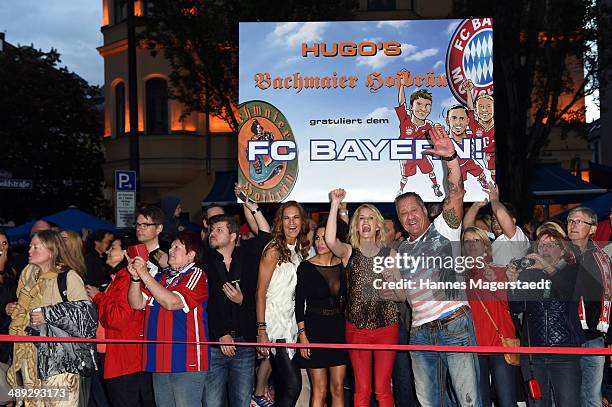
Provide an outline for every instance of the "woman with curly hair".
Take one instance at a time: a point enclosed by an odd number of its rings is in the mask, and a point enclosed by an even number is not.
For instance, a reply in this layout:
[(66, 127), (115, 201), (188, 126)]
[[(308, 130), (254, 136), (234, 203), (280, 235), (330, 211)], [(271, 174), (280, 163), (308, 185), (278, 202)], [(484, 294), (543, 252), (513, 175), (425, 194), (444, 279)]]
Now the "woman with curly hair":
[[(258, 342), (297, 343), (298, 332), (295, 315), (295, 292), (297, 281), (297, 269), (301, 261), (307, 257), (309, 246), (307, 237), (308, 229), (305, 212), (301, 205), (293, 200), (281, 205), (275, 214), (271, 241), (264, 249), (260, 263), (256, 299)], [(281, 407), (295, 406), (301, 389), (301, 372), (294, 358), (295, 350), (286, 348), (272, 349), (272, 362), (280, 380), (275, 405)], [(268, 357), (268, 348), (260, 347), (257, 352), (264, 357)]]
[[(394, 256), (395, 252), (386, 246), (386, 235), (384, 225), (384, 219), (376, 207), (366, 204), (359, 206), (351, 219), (348, 237), (349, 244), (340, 241), (336, 236), (336, 226), (338, 209), (346, 194), (345, 190), (337, 189), (330, 192), (331, 205), (325, 233), (325, 242), (334, 255), (340, 258), (345, 268), (347, 291), (346, 322), (346, 343), (399, 344), (398, 310), (396, 304), (384, 292), (374, 289), (378, 286), (375, 281), (382, 277), (374, 270), (375, 258), (380, 257)], [(392, 407), (394, 403), (391, 381), (396, 352), (385, 351), (349, 350), (349, 355), (354, 371), (355, 383), (354, 406), (365, 407), (370, 405), (372, 374), (372, 359), (374, 359), (374, 369), (375, 395), (380, 407)], [(385, 279), (392, 276), (383, 271)], [(393, 275), (394, 280), (399, 276)], [(397, 297), (398, 302), (403, 298)]]

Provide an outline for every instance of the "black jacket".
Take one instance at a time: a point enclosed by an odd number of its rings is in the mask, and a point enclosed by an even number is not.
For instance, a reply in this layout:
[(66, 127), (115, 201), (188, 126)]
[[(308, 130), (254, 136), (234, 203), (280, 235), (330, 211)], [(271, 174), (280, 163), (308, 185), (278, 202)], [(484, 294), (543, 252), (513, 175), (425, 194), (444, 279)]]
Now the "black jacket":
[(521, 339), (521, 346), (580, 346), (585, 340), (578, 314), (578, 302), (575, 297), (574, 290), (577, 272), (576, 264), (565, 264), (551, 276), (541, 270), (535, 269), (527, 269), (520, 273), (519, 280), (526, 282), (536, 282), (543, 279), (551, 281), (550, 290), (516, 290), (508, 292), (512, 313), (524, 312)]
[[(35, 343), (37, 349), (38, 371), (39, 377), (44, 378), (63, 373), (72, 373), (90, 377), (97, 369), (95, 361), (95, 343), (45, 342)], [(40, 334), (44, 336), (61, 337), (87, 338), (91, 339), (95, 338), (98, 319), (95, 305), (90, 301), (72, 301), (59, 303), (54, 305), (42, 307), (42, 311), (47, 323), (40, 326)]]
[[(256, 341), (255, 295), (257, 284), (259, 264), (262, 250), (270, 239), (269, 233), (260, 231), (255, 238), (241, 242), (240, 246), (235, 248), (232, 254), (232, 261), (228, 272), (223, 262), (223, 256), (216, 250), (205, 247), (203, 255), (203, 261), (208, 280), (209, 296), (207, 310), (209, 325), (209, 335), (211, 341), (218, 341), (220, 337), (232, 333), (234, 337), (241, 336), (247, 341)], [(222, 289), (223, 284), (240, 279), (239, 283), (243, 296), (243, 301), (241, 305), (236, 304), (229, 300)]]

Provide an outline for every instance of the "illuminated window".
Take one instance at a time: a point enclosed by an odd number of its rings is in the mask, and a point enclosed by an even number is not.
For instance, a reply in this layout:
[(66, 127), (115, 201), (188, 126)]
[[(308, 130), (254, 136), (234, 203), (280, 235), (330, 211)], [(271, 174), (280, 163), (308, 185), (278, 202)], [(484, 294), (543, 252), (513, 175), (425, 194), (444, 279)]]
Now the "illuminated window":
[(146, 128), (147, 134), (168, 134), (168, 89), (166, 80), (159, 78), (154, 78), (146, 81)]
[(128, 0), (114, 0), (113, 6), (114, 10), (114, 24), (118, 24), (127, 19), (127, 5)]
[(124, 136), (125, 132), (125, 86), (123, 81), (115, 86), (115, 133), (116, 137)]

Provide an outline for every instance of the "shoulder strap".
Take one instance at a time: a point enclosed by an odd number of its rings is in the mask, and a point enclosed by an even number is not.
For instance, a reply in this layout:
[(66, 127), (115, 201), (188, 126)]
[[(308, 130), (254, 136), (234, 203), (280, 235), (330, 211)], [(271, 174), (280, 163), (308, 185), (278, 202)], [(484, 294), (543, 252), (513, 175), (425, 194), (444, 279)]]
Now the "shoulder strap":
[(479, 301), (484, 310), (494, 327), (500, 339), (503, 338), (503, 337), (499, 328), (495, 321), (491, 315), (488, 309), (485, 305), (480, 296), (478, 292), (474, 292), (478, 298)]
[(67, 287), (67, 277), (68, 271), (64, 271), (66, 272), (62, 272), (58, 273), (57, 280), (57, 285), (63, 302), (68, 302)]

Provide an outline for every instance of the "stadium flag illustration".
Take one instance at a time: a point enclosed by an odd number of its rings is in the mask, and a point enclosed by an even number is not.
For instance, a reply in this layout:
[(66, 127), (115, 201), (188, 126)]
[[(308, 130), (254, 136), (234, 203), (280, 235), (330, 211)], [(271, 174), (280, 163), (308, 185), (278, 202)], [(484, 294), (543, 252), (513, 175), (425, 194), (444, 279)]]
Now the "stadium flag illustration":
[(429, 203), (444, 199), (444, 167), (440, 159), (422, 153), (430, 147), (429, 134), (433, 125), (440, 122), (445, 127), (456, 144), (466, 189), (465, 201), (484, 200), (487, 183), (495, 179), (495, 156), (493, 78), (493, 23), (490, 17), (464, 20), (391, 21), (372, 22), (241, 23), (239, 51), (239, 108), (238, 177), (246, 195), (257, 202), (279, 202), (293, 199), (303, 202), (326, 202), (329, 191), (340, 186), (347, 189), (349, 202), (390, 202), (401, 192), (416, 191)]

